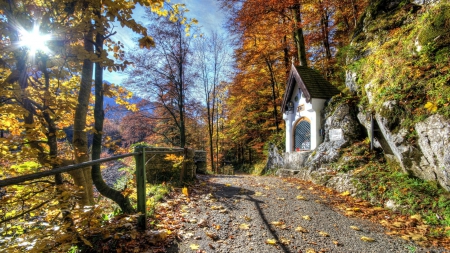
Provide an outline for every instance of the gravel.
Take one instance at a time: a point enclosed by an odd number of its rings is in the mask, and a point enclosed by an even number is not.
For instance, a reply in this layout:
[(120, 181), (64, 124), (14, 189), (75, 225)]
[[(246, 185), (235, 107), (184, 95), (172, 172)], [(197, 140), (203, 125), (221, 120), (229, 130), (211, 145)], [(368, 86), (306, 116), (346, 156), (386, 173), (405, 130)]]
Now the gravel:
[[(327, 205), (326, 197), (327, 193), (314, 193), (302, 185), (275, 177), (262, 177), (243, 175), (233, 176), (199, 176), (199, 185), (190, 188), (190, 202), (184, 210), (185, 221), (182, 228), (178, 233), (178, 240), (168, 247), (167, 252), (346, 252), (447, 252), (442, 249), (435, 249), (423, 248), (403, 239), (387, 235), (385, 230), (382, 226), (363, 219), (347, 217), (338, 210)], [(295, 230), (300, 226), (308, 231), (303, 233)], [(373, 242), (362, 241), (362, 237), (372, 238)], [(357, 227), (359, 231), (352, 229), (351, 225)], [(304, 200), (297, 199), (299, 195), (304, 197)], [(303, 216), (309, 216), (310, 220), (305, 220)], [(275, 240), (275, 244), (269, 244), (270, 240)]]

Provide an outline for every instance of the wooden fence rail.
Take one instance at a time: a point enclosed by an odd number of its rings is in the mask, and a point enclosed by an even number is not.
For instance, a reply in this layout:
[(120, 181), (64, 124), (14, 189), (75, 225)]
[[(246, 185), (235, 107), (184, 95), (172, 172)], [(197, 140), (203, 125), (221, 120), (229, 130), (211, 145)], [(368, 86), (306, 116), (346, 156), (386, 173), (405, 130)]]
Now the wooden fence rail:
[[(144, 146), (135, 146), (134, 152), (86, 162), (67, 166), (54, 169), (21, 176), (0, 180), (0, 187), (8, 186), (18, 184), (23, 182), (41, 178), (75, 170), (78, 169), (102, 163), (127, 157), (134, 156), (136, 164), (136, 176), (137, 198), (137, 211), (141, 213), (141, 215), (138, 219), (138, 227), (145, 230), (146, 228), (146, 178), (145, 165), (147, 162), (145, 159), (145, 154), (162, 154), (179, 153), (184, 152), (185, 149), (178, 148), (169, 150), (165, 150), (158, 151), (156, 150), (146, 151)], [(160, 148), (164, 149), (168, 148)]]

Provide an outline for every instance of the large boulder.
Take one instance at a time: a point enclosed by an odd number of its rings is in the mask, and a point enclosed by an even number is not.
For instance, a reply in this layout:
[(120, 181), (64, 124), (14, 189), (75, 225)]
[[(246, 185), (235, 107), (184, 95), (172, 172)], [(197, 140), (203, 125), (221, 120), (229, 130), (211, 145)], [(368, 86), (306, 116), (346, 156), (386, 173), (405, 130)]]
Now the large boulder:
[[(355, 140), (359, 140), (364, 134), (363, 129), (357, 118), (357, 107), (353, 104), (351, 100), (346, 99), (342, 99), (339, 101), (331, 101), (328, 107), (326, 108), (324, 129), (325, 131), (324, 142), (318, 146), (316, 150), (312, 154), (305, 166), (309, 167), (311, 171), (320, 168), (322, 165), (331, 163), (337, 161), (340, 155), (340, 149), (351, 145)], [(332, 135), (337, 132), (338, 137)]]
[(418, 137), (418, 143), (422, 153), (419, 166), (423, 169), (415, 173), (421, 173), (423, 177), (438, 181), (440, 185), (450, 191), (450, 121), (444, 119), (444, 117), (440, 115), (433, 115), (424, 121), (416, 124), (415, 127)]
[(263, 172), (266, 173), (271, 171), (275, 171), (283, 167), (284, 163), (283, 157), (280, 154), (277, 147), (272, 143), (270, 143), (269, 146), (268, 154), (268, 158), (265, 166)]

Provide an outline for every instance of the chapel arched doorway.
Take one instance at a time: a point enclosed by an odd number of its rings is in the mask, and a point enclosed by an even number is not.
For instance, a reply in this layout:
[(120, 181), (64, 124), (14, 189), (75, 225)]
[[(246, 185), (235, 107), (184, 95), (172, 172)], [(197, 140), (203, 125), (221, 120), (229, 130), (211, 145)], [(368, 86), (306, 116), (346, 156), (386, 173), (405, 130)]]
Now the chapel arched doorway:
[(295, 151), (306, 150), (310, 150), (311, 148), (311, 125), (309, 121), (305, 118), (299, 120), (295, 127), (294, 136), (294, 149)]

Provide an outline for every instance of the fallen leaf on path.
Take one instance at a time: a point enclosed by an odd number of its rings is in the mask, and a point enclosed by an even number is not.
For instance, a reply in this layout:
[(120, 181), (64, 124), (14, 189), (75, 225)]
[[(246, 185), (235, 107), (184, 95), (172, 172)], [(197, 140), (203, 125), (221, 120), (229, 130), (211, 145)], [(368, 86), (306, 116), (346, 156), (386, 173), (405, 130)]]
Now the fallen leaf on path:
[(319, 233), (320, 235), (325, 237), (329, 237), (329, 234), (323, 231), (319, 231)]
[(275, 239), (268, 239), (264, 242), (267, 244), (272, 245), (276, 245), (277, 244), (277, 240)]
[(224, 208), (221, 206), (216, 206), (214, 205), (210, 207), (212, 208), (210, 209), (215, 210), (219, 210)]
[(334, 245), (335, 244), (337, 246), (339, 246), (339, 242), (337, 241), (332, 241)]
[(309, 249), (306, 249), (306, 253), (315, 253), (317, 252), (313, 249), (311, 248), (307, 248)]
[(395, 222), (394, 223), (393, 221), (392, 226), (399, 228), (403, 227), (404, 225), (404, 223), (397, 221)]
[(350, 192), (348, 191), (346, 191), (340, 194), (342, 196), (349, 196), (350, 194)]
[(249, 225), (245, 223), (243, 223), (239, 225), (239, 229), (246, 230), (250, 229), (249, 228)]
[(350, 226), (351, 229), (358, 231), (360, 231), (360, 228), (356, 226)]
[(219, 237), (217, 236), (218, 235), (212, 232), (206, 232), (205, 234), (209, 237), (214, 240), (214, 241), (219, 239)]
[(249, 217), (250, 216), (245, 215), (244, 218), (246, 221), (250, 221), (253, 219)]
[(311, 217), (308, 215), (302, 216), (302, 218), (306, 220), (311, 220)]
[(255, 192), (255, 196), (261, 196), (264, 195), (260, 192)]
[(296, 199), (301, 200), (306, 200), (306, 198), (304, 196), (300, 195), (296, 196)]
[(281, 243), (285, 245), (289, 245), (291, 241), (290, 240), (285, 238), (281, 238)]
[(370, 242), (374, 242), (376, 240), (374, 239), (369, 237), (363, 236), (361, 238), (362, 241)]
[(308, 188), (308, 190), (315, 190), (313, 189), (315, 188), (312, 187)]
[(308, 230), (300, 226), (298, 226), (295, 230), (296, 232), (307, 233), (308, 233)]
[(303, 188), (301, 186), (298, 186), (295, 188), (299, 190)]
[(198, 250), (199, 249), (199, 245), (195, 244), (191, 244), (190, 247), (192, 250)]
[(285, 198), (281, 198), (277, 197), (277, 200), (285, 200)]
[(420, 234), (409, 234), (411, 235), (411, 239), (414, 241), (427, 241), (428, 239), (424, 236)]
[(182, 190), (182, 194), (186, 196), (189, 196), (187, 187), (183, 187)]
[(284, 224), (284, 223), (280, 221), (274, 221), (270, 223), (273, 225), (278, 226), (280, 226)]

